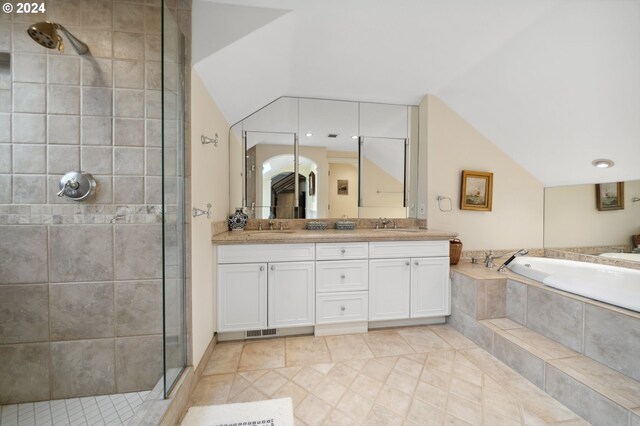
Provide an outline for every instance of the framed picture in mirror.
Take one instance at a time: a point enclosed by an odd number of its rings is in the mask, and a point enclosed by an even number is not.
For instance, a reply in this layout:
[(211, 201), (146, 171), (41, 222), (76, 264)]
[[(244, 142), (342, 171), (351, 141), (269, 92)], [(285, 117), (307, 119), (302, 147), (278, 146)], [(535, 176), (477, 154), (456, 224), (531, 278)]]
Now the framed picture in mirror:
[(312, 170), (309, 174), (308, 180), (309, 184), (309, 190), (308, 195), (310, 196), (314, 196), (316, 192), (316, 176), (315, 174)]
[(472, 171), (462, 170), (461, 206), (461, 210), (488, 211), (492, 210), (493, 173), (489, 172)]
[(347, 180), (337, 180), (337, 194), (340, 195), (348, 195), (349, 185), (349, 181)]
[(596, 184), (596, 205), (598, 210), (601, 211), (620, 210), (624, 209), (624, 182), (615, 182), (611, 183)]

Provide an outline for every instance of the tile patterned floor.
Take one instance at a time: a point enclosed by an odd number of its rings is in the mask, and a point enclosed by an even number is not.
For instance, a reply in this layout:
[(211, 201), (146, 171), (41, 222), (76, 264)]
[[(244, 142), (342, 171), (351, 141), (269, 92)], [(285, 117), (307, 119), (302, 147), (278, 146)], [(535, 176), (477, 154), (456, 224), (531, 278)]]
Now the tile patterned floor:
[(147, 398), (154, 397), (151, 391), (77, 398), (0, 406), (0, 426), (41, 426), (106, 425), (124, 425), (133, 417), (136, 411)]
[(292, 337), (258, 341), (219, 343), (205, 368), (203, 377), (192, 395), (190, 405), (208, 405), (289, 397), (293, 400), (296, 425), (434, 425), (589, 425), (585, 421), (449, 326), (442, 325), (381, 330), (362, 334), (322, 337)]

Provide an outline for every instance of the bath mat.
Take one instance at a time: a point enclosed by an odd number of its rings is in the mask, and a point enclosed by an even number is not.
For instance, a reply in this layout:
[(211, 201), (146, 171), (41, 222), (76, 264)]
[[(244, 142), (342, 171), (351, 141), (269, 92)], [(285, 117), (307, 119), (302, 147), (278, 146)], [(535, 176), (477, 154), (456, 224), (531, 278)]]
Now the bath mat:
[(256, 402), (190, 407), (180, 426), (294, 426), (292, 402), (291, 398), (284, 398)]

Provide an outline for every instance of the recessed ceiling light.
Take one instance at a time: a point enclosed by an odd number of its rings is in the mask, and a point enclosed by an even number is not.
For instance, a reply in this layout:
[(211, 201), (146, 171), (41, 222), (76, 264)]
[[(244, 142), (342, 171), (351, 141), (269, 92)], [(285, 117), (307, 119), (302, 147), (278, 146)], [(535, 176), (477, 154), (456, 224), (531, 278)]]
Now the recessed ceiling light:
[(313, 136), (313, 134), (311, 133), (306, 133), (306, 136), (309, 137)]
[(592, 161), (592, 165), (598, 168), (608, 168), (613, 167), (614, 163), (614, 162), (608, 159), (597, 159)]

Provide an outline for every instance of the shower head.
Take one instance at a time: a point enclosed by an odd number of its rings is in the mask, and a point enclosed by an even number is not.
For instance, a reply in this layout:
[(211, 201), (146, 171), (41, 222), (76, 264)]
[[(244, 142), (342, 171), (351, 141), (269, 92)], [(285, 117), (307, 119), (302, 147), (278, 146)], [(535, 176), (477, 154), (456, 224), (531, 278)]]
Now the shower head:
[(27, 30), (27, 31), (31, 38), (39, 44), (47, 48), (52, 49), (57, 48), (60, 52), (64, 51), (64, 45), (62, 37), (58, 34), (58, 30), (62, 31), (76, 51), (80, 56), (88, 53), (89, 49), (87, 45), (78, 39), (65, 28), (62, 25), (46, 21), (48, 22), (41, 22), (31, 25)]
[(528, 254), (528, 250), (526, 249), (522, 249), (518, 251), (515, 253), (518, 255), (524, 256)]

